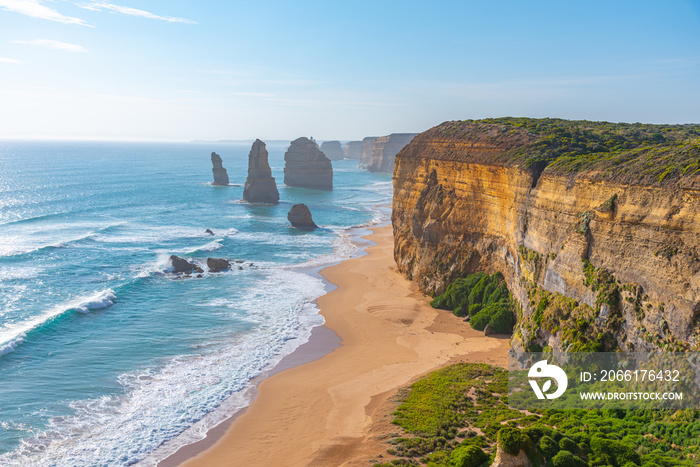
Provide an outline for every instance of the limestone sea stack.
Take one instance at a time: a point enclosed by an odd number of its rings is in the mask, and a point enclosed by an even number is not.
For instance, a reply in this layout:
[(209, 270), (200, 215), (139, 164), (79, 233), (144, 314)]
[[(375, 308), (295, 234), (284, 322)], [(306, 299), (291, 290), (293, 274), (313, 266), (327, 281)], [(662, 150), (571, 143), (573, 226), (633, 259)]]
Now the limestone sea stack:
[(351, 141), (346, 144), (344, 152), (345, 154), (345, 158), (349, 159), (358, 160), (361, 158), (362, 152), (362, 141)]
[(326, 141), (321, 144), (320, 149), (330, 160), (341, 160), (345, 158), (345, 155), (342, 149), (341, 143), (338, 141)]
[(229, 186), (229, 178), (226, 170), (222, 164), (222, 160), (220, 156), (214, 152), (211, 153), (211, 158), (213, 166), (213, 172), (214, 180), (213, 185), (225, 186)]
[(305, 204), (295, 204), (290, 210), (287, 217), (293, 227), (303, 230), (311, 231), (317, 228), (317, 226), (313, 221), (310, 211)]
[(268, 154), (265, 143), (258, 139), (256, 139), (252, 146), (249, 154), (248, 175), (245, 184), (243, 199), (252, 203), (278, 204), (279, 200), (279, 193), (274, 179), (271, 175), (271, 170), (268, 161)]
[(333, 184), (333, 176), (332, 165), (330, 161), (319, 148), (315, 142), (305, 137), (301, 137), (293, 141), (285, 154), (284, 183), (288, 186), (300, 187), (328, 191), (332, 190)]

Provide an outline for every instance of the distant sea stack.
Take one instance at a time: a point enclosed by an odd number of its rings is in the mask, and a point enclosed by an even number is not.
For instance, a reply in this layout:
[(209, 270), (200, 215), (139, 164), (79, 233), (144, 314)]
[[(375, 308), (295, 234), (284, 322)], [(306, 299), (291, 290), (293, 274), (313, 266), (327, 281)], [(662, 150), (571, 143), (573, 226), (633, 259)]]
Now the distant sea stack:
[[(360, 163), (361, 167), (371, 172), (393, 173), (394, 167), (394, 158), (398, 152), (411, 142), (411, 140), (418, 134), (412, 133), (397, 133), (386, 136), (375, 138), (373, 142), (371, 156), (369, 162), (365, 163)], [(363, 157), (363, 162), (366, 160)]]
[(310, 231), (316, 229), (317, 225), (313, 221), (310, 211), (305, 204), (295, 204), (290, 210), (287, 217), (292, 226), (299, 229)]
[(252, 146), (249, 154), (248, 175), (245, 184), (243, 196), (244, 200), (253, 203), (277, 204), (279, 201), (279, 193), (274, 179), (271, 175), (271, 170), (268, 161), (268, 154), (265, 143), (258, 139), (256, 139)]
[(225, 186), (229, 186), (229, 178), (226, 170), (222, 164), (222, 160), (220, 156), (214, 152), (211, 152), (211, 158), (213, 166), (212, 172), (213, 170), (214, 180), (213, 185)]
[(320, 150), (316, 143), (305, 137), (301, 137), (293, 141), (285, 154), (284, 183), (288, 186), (300, 187), (328, 191), (332, 190), (333, 184), (333, 175), (331, 162)]
[(359, 166), (362, 168), (366, 168), (371, 163), (371, 159), (374, 142), (378, 137), (365, 137), (361, 143), (361, 148), (360, 161)]
[(345, 158), (345, 155), (342, 149), (341, 143), (338, 141), (326, 141), (321, 144), (320, 149), (330, 160), (341, 160)]
[(344, 153), (346, 158), (350, 159), (359, 160), (362, 154), (362, 141), (351, 141), (346, 144)]

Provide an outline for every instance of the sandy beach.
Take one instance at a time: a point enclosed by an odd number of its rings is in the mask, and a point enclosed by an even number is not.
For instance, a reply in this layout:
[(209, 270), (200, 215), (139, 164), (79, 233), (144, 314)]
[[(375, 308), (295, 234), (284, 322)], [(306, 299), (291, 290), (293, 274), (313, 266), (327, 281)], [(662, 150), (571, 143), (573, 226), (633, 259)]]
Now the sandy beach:
[(320, 359), (282, 371), (261, 382), (254, 402), (230, 423), (226, 431), (214, 445), (184, 462), (182, 466), (366, 466), (370, 459), (387, 449), (381, 445), (382, 433), (397, 429), (389, 424), (394, 404), (391, 400), (396, 391), (427, 372), (457, 361), (481, 362), (505, 366), (508, 341), (506, 336), (486, 337), (448, 312), (433, 309), (414, 283), (397, 273), (393, 255), (393, 240), (391, 226), (377, 228), (368, 238), (378, 244), (367, 248), (367, 255), (349, 260), (323, 270), (322, 275), (330, 282), (337, 285), (337, 289), (319, 298), (318, 304), (327, 326), (339, 336), (342, 345)]

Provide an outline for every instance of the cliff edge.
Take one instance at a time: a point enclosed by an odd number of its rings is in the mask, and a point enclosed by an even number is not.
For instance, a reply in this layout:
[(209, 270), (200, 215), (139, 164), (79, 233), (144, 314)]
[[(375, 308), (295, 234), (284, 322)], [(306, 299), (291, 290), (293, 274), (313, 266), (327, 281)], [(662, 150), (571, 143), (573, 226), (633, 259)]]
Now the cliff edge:
[(395, 238), (395, 257), (399, 270), (417, 281), (424, 292), (439, 293), (454, 279), (476, 271), (502, 272), (519, 306), (518, 321), (511, 344), (514, 349), (536, 351), (548, 346), (560, 350), (650, 350), (656, 348), (679, 350), (700, 348), (700, 125), (652, 125), (507, 118), (444, 123), (421, 134), (395, 156), (394, 195), (392, 219)]

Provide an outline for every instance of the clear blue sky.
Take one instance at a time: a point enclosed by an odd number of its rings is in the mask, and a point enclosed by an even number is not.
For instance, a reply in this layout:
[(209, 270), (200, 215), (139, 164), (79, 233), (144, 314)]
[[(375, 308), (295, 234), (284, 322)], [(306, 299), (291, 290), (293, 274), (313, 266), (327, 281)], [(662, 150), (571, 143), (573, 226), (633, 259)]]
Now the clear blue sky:
[(112, 3), (90, 0), (0, 0), (0, 138), (63, 138), (180, 140), (203, 139), (288, 139), (303, 135), (324, 139), (353, 139), (396, 132), (419, 132), (446, 120), (503, 116), (560, 117), (574, 119), (681, 123), (700, 122), (700, 0), (630, 1), (501, 0), (425, 2), (403, 1), (253, 1), (117, 0)]

